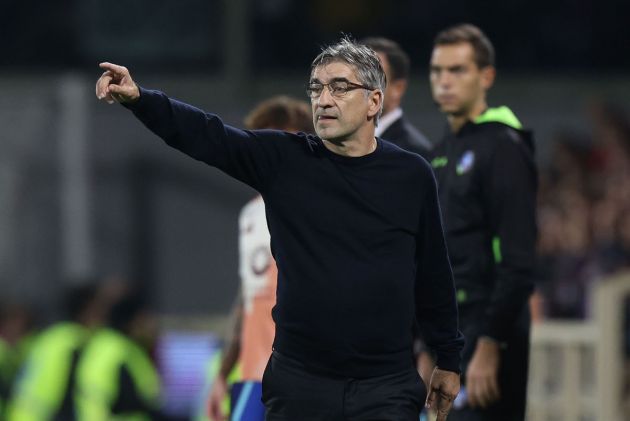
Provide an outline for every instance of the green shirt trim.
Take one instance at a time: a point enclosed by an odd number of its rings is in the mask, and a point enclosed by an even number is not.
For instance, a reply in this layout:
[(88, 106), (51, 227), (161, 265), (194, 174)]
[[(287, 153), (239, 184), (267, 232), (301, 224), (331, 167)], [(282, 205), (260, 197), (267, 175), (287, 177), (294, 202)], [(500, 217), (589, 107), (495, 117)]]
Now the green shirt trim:
[(501, 123), (518, 130), (522, 129), (523, 127), (521, 123), (512, 111), (506, 106), (502, 106), (494, 108), (489, 108), (483, 113), (473, 120), (475, 124), (495, 122)]
[(448, 158), (445, 156), (438, 156), (440, 157), (436, 157), (431, 161), (431, 165), (433, 168), (437, 168), (444, 167), (446, 166), (448, 162)]
[(462, 303), (466, 301), (467, 301), (468, 295), (466, 291), (467, 290), (459, 289), (456, 292), (456, 298), (457, 302), (461, 304)]
[(492, 247), (495, 263), (499, 264), (502, 260), (501, 243), (500, 238), (498, 237), (494, 237), (492, 241)]

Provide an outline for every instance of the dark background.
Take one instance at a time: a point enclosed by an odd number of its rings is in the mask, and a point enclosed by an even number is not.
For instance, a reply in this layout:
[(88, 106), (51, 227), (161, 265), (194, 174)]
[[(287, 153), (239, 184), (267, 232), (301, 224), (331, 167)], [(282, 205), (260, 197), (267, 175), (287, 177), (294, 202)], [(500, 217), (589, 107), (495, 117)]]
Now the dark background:
[(630, 64), (630, 24), (630, 3), (622, 0), (583, 0), (545, 1), (541, 0), (481, 1), (452, 0), (448, 1), (307, 0), (303, 1), (277, 0), (240, 0), (233, 2), (214, 0), (131, 0), (123, 1), (77, 0), (44, 1), (26, 0), (2, 0), (0, 4), (0, 64), (6, 69), (91, 69), (95, 61), (108, 57), (113, 61), (133, 61), (137, 67), (146, 66), (157, 72), (190, 71), (217, 72), (222, 70), (221, 58), (225, 53), (224, 35), (233, 22), (225, 15), (236, 3), (243, 27), (231, 28), (248, 36), (245, 61), (255, 64), (256, 71), (271, 73), (279, 71), (302, 71), (318, 51), (319, 46), (337, 39), (342, 31), (360, 37), (377, 33), (395, 39), (414, 57), (417, 68), (423, 68), (436, 32), (448, 25), (468, 21), (482, 27), (493, 41), (497, 51), (499, 68), (506, 71), (525, 72), (571, 72), (624, 71)]

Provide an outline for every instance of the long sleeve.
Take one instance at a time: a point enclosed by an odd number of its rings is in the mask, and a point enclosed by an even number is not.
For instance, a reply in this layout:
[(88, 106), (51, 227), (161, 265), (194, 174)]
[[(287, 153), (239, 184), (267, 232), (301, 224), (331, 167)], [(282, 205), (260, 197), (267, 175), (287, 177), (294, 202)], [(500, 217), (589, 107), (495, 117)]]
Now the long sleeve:
[(537, 180), (532, 153), (522, 137), (527, 133), (520, 133), (510, 130), (497, 141), (486, 175), (484, 203), (489, 214), (489, 221), (491, 225), (491, 243), (495, 264), (494, 288), (481, 325), (480, 334), (499, 340), (506, 339), (522, 309), (527, 305), (529, 297), (533, 289), (532, 272), (535, 258), (536, 224), (535, 220)]
[(161, 92), (140, 88), (140, 98), (136, 103), (126, 105), (143, 124), (162, 139), (169, 145), (198, 160), (220, 169), (229, 175), (260, 191), (264, 190), (275, 174), (284, 157), (284, 144), (295, 136), (281, 131), (269, 130), (252, 131), (242, 130), (224, 124), (218, 116), (210, 114), (192, 106), (170, 98)]
[(464, 345), (464, 338), (458, 328), (458, 313), (453, 278), (444, 235), (435, 179), (431, 177), (421, 218), (419, 234), (417, 241), (416, 316), (422, 337), (428, 346), (436, 352), (438, 367), (451, 371), (460, 372), (461, 352)]

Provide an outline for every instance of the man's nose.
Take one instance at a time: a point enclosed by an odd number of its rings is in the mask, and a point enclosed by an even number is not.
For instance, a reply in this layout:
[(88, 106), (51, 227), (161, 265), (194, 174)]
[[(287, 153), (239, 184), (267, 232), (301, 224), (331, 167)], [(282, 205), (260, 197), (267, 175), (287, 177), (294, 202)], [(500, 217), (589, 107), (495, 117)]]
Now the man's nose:
[(322, 90), (322, 91), (318, 99), (318, 105), (322, 107), (325, 107), (333, 105), (334, 101), (331, 93), (329, 88), (326, 85)]
[(451, 73), (449, 72), (440, 72), (439, 76), (438, 77), (438, 85), (439, 85), (444, 88), (445, 87), (449, 87), (451, 84), (453, 79)]

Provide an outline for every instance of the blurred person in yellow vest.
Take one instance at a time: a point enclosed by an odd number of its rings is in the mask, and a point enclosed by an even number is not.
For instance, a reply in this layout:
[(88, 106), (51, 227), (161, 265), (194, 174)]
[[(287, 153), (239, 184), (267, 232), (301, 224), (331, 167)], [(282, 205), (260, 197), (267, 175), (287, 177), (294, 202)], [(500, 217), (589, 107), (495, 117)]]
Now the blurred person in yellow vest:
[(43, 331), (35, 340), (13, 389), (11, 398), (8, 404), (6, 417), (7, 421), (21, 421), (76, 420), (74, 401), (74, 391), (76, 379), (76, 366), (82, 350), (92, 331), (104, 322), (107, 302), (97, 279), (81, 279), (73, 283), (64, 294), (64, 320), (55, 323)]
[(36, 336), (34, 326), (34, 316), (30, 307), (26, 304), (11, 300), (4, 300), (0, 305), (0, 419), (4, 418), (6, 410), (6, 403), (9, 398), (15, 379), (19, 369), (24, 361)]
[[(261, 401), (261, 384), (263, 372), (271, 354), (275, 328), (271, 313), (276, 300), (277, 268), (270, 249), (270, 235), (268, 230), (262, 197), (258, 195), (244, 206), (239, 217), (239, 274), (241, 281), (241, 292), (233, 313), (235, 321), (233, 331), (226, 350), (222, 355), (218, 374), (213, 384), (209, 400), (209, 415), (212, 420), (218, 421), (227, 419), (225, 401), (228, 397), (228, 389), (232, 389), (232, 402), (228, 406), (232, 421), (254, 421), (261, 420), (264, 413), (264, 407)], [(313, 133), (312, 115), (309, 104), (303, 101), (284, 96), (274, 96), (258, 104), (244, 119), (247, 130), (272, 129), (294, 132)]]
[(139, 421), (164, 419), (159, 410), (160, 384), (158, 373), (151, 356), (157, 334), (157, 324), (154, 316), (141, 296), (135, 292), (126, 296), (112, 306), (108, 326), (98, 330), (90, 339), (79, 361), (77, 372), (77, 409), (80, 421)]

